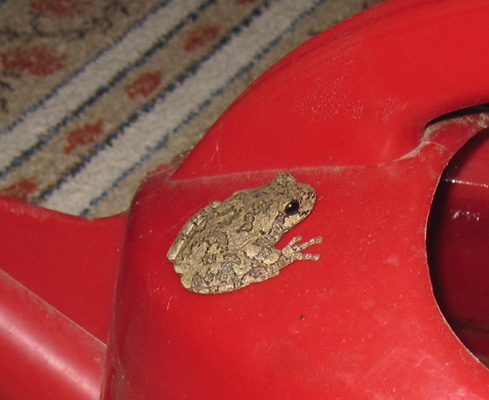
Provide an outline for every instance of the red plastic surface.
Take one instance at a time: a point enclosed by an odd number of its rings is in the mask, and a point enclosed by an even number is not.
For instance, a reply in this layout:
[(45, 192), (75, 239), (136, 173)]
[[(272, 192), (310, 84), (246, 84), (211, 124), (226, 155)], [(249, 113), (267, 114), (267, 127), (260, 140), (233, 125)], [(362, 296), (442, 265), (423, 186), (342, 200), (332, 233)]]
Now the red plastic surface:
[(127, 215), (121, 214), (108, 218), (92, 220), (66, 215), (3, 198), (0, 204), (0, 220), (5, 228), (0, 231), (0, 245), (2, 269), (76, 323), (103, 342), (107, 340), (111, 314), (115, 277), (120, 258), (120, 253)]
[[(172, 176), (171, 169), (161, 169), (145, 178), (128, 215), (93, 221), (63, 215), (2, 199), (0, 203), (2, 270), (0, 277), (0, 397), (8, 399), (132, 399), (322, 399), (336, 398), (359, 399), (474, 399), (489, 398), (489, 371), (467, 351), (445, 321), (434, 299), (427, 262), (426, 233), (431, 203), (443, 169), (460, 147), (487, 125), (485, 115), (458, 118), (423, 131), (429, 120), (451, 111), (489, 101), (488, 28), (489, 3), (484, 0), (403, 0), (386, 2), (314, 38), (275, 65), (231, 106)], [(187, 219), (210, 201), (224, 199), (235, 191), (269, 182), (281, 168), (317, 188), (318, 202), (312, 214), (283, 238), (282, 244), (298, 233), (306, 238), (322, 235), (325, 241), (314, 249), (322, 255), (319, 262), (305, 261), (290, 265), (275, 278), (223, 295), (200, 295), (184, 290), (165, 253)], [(456, 291), (444, 298), (453, 318), (479, 318), (481, 326), (488, 321), (481, 305), (472, 310), (470, 301)], [(442, 268), (444, 285), (458, 276)], [(467, 202), (484, 198), (486, 191), (477, 191)], [(111, 300), (115, 274), (120, 261), (113, 306)], [(105, 345), (110, 312), (113, 318), (108, 339)]]
[(36, 399), (77, 399), (84, 400), (100, 398), (100, 389), (103, 378), (106, 350), (106, 343), (109, 327), (116, 273), (120, 257), (120, 249), (126, 223), (126, 213), (105, 219), (91, 220), (65, 215), (4, 198), (0, 198), (0, 218), (3, 228), (0, 232), (0, 398), (7, 400)]
[(116, 295), (114, 330), (109, 346), (109, 368), (105, 399), (130, 399), (143, 394), (147, 399), (168, 398), (219, 398), (252, 399), (289, 398), (398, 398), (423, 399), (446, 398), (460, 392), (465, 399), (489, 398), (489, 373), (462, 345), (445, 322), (433, 298), (425, 251), (425, 230), (432, 197), (439, 175), (452, 154), (432, 140), (439, 134), (438, 139), (455, 147), (480, 129), (456, 124), (443, 132), (435, 131), (412, 154), (391, 163), (372, 166), (298, 168), (291, 171), (300, 180), (310, 183), (316, 188), (319, 200), (313, 213), (283, 239), (284, 244), (296, 233), (308, 238), (321, 233), (326, 240), (315, 249), (322, 255), (321, 261), (292, 264), (271, 280), (226, 295), (206, 296), (184, 290), (170, 263), (162, 257), (186, 218), (210, 200), (227, 198), (236, 189), (268, 182), (275, 172), (269, 171), (173, 181), (156, 174), (146, 181), (137, 195), (132, 214)]
[(0, 270), (0, 381), (0, 398), (7, 400), (22, 399), (63, 399), (78, 400), (99, 399), (100, 387), (103, 376), (105, 357), (105, 345), (58, 311), (6, 274)]
[[(443, 318), (433, 297), (426, 256), (426, 227), (432, 199), (441, 173), (454, 153), (484, 126), (484, 119), (463, 120), (423, 134), (425, 125), (436, 116), (489, 100), (489, 77), (485, 69), (488, 56), (481, 50), (489, 38), (487, 19), (489, 4), (485, 1), (405, 1), (389, 2), (320, 35), (286, 57), (247, 90), (218, 121), (170, 179), (165, 173), (155, 173), (144, 182), (131, 209), (131, 220), (117, 286), (113, 329), (109, 344), (107, 379), (104, 389), (104, 400), (141, 398), (215, 398), (254, 399), (387, 398), (392, 399), (489, 398), (489, 373), (461, 344)], [(289, 265), (277, 278), (226, 295), (204, 296), (186, 292), (164, 255), (184, 222), (208, 202), (226, 198), (236, 190), (266, 183), (280, 168), (289, 170), (300, 180), (314, 185), (319, 200), (311, 216), (283, 238), (283, 244), (297, 233), (307, 238), (321, 234), (325, 240), (315, 250), (322, 255), (321, 261)]]

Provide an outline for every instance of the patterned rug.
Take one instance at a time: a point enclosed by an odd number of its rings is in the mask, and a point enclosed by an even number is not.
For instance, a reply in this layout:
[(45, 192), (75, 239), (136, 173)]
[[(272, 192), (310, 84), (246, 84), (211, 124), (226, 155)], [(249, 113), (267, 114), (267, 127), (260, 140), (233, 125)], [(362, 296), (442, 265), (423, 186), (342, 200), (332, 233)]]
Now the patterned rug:
[(223, 111), (248, 85), (277, 60), (314, 35), (380, 1), (354, 0), (137, 0), (0, 0), (0, 193), (41, 206), (77, 215), (96, 217), (111, 215), (126, 210), (142, 178), (159, 164), (169, 163), (175, 155), (191, 149)]

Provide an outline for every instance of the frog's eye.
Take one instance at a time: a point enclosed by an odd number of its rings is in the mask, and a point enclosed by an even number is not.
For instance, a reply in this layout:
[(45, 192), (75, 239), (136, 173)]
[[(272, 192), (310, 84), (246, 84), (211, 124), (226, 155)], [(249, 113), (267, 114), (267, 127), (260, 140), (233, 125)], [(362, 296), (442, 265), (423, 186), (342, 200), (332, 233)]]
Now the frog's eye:
[(287, 216), (291, 216), (297, 214), (299, 210), (300, 204), (298, 200), (293, 200), (287, 204), (285, 208), (285, 213)]

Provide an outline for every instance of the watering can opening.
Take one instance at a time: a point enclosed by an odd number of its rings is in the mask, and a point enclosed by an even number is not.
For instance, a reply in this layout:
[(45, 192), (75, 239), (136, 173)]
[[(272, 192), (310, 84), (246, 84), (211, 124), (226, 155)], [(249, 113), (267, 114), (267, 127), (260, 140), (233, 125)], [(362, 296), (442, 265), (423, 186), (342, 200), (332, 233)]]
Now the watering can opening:
[(464, 344), (485, 366), (489, 368), (489, 291), (489, 247), (487, 243), (489, 236), (489, 129), (480, 124), (479, 132), (469, 140), (451, 159), (442, 175), (432, 203), (427, 232), (427, 253), (434, 293), (439, 306), (447, 321), (455, 333)]

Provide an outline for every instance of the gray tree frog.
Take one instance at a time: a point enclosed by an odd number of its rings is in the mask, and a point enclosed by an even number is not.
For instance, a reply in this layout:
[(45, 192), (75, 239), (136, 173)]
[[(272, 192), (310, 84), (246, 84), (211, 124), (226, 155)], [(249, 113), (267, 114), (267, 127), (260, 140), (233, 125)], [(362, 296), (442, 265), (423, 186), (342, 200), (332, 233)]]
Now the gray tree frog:
[(319, 255), (300, 252), (314, 244), (321, 243), (322, 237), (316, 237), (304, 243), (297, 243), (303, 238), (296, 236), (281, 250), (274, 247), (283, 234), (303, 220), (312, 210), (316, 201), (316, 191), (309, 185), (298, 182), (289, 172), (279, 172), (272, 182), (259, 187), (239, 191), (223, 201), (214, 201), (194, 215), (182, 228), (167, 254), (167, 258), (174, 264), (174, 269), (181, 277), (181, 283), (188, 290), (203, 294), (213, 294), (229, 292), (278, 275), (281, 269), (296, 260), (319, 260)]

